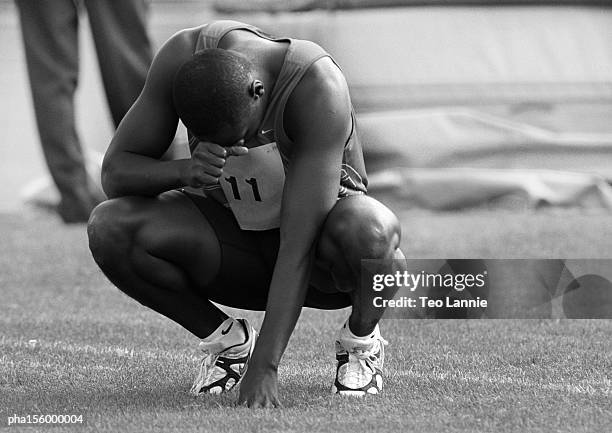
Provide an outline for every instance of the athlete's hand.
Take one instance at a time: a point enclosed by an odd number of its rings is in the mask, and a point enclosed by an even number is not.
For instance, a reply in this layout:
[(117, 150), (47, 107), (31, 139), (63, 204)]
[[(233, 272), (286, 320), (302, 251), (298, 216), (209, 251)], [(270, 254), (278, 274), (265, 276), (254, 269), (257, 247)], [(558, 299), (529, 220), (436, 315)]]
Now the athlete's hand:
[(272, 408), (281, 406), (278, 396), (278, 384), (277, 371), (273, 369), (262, 369), (255, 366), (250, 366), (241, 381), (238, 401), (238, 405), (245, 405), (250, 408)]
[(240, 156), (248, 153), (248, 149), (244, 145), (244, 140), (240, 140), (233, 145), (228, 147), (224, 147), (212, 142), (199, 142), (192, 154), (185, 171), (182, 176), (184, 184), (192, 187), (199, 188), (205, 185), (210, 185), (217, 184), (221, 176), (228, 157), (233, 156)]

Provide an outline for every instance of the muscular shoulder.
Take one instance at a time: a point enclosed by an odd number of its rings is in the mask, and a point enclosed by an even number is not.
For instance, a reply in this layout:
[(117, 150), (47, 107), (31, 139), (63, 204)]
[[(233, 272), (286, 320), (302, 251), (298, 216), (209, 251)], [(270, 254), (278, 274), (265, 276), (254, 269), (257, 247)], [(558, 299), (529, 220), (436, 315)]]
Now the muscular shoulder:
[(347, 83), (345, 77), (335, 63), (328, 57), (324, 57), (315, 62), (309, 69), (290, 96), (285, 111), (285, 129), (294, 142), (298, 142), (302, 139), (320, 139), (313, 134), (325, 134), (328, 138), (337, 139), (346, 138), (346, 132), (351, 126), (351, 102)]
[(200, 27), (187, 28), (179, 31), (174, 34), (165, 42), (160, 51), (161, 52), (168, 52), (171, 50), (175, 50), (175, 55), (186, 55), (184, 54), (192, 55), (194, 51), (197, 40), (201, 31), (204, 26), (198, 26)]
[(171, 90), (172, 81), (176, 72), (183, 63), (190, 59), (193, 53), (200, 29), (199, 27), (182, 30), (174, 34), (164, 43), (155, 56), (151, 65), (145, 86), (145, 92), (160, 93), (166, 93), (168, 97)]

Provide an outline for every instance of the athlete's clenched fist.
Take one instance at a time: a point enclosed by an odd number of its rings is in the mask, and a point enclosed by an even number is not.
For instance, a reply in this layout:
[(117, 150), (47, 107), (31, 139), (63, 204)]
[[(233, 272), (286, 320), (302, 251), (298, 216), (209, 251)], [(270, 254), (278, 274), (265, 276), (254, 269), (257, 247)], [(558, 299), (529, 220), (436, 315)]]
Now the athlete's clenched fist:
[(190, 162), (187, 167), (183, 176), (184, 184), (197, 188), (207, 185), (217, 184), (222, 174), (227, 158), (231, 156), (239, 156), (247, 154), (248, 150), (244, 145), (244, 140), (240, 140), (232, 146), (224, 147), (212, 142), (199, 142), (191, 156)]

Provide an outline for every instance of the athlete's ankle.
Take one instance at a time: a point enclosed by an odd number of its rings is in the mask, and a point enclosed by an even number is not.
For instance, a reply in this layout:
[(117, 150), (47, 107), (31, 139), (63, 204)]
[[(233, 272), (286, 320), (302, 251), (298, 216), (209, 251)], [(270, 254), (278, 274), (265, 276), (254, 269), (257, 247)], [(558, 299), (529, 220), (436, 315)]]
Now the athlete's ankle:
[(247, 339), (247, 335), (241, 323), (236, 319), (229, 317), (217, 328), (208, 336), (202, 340), (203, 343), (212, 345), (214, 344), (219, 346), (222, 350), (235, 346), (243, 345)]
[(374, 330), (370, 332), (365, 335), (357, 335), (352, 331), (350, 327), (349, 321), (348, 319), (340, 330), (338, 336), (338, 340), (345, 349), (350, 351), (352, 349), (358, 347), (369, 347), (373, 345), (377, 339), (379, 335), (379, 330), (378, 325), (375, 325)]
[(353, 337), (358, 338), (374, 338), (378, 325), (377, 321), (365, 321), (357, 318), (352, 314), (347, 320), (344, 325)]

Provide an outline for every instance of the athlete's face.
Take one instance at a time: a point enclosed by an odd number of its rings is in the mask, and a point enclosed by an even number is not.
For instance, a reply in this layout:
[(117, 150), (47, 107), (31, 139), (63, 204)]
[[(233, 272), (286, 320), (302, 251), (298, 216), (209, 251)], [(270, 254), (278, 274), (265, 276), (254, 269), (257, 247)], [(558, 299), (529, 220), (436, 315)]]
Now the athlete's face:
[(207, 141), (215, 143), (225, 147), (234, 146), (238, 141), (243, 140), (245, 144), (252, 140), (257, 136), (259, 126), (262, 119), (259, 114), (259, 110), (255, 110), (250, 118), (241, 124), (235, 125), (227, 125), (220, 130), (215, 134), (208, 137), (197, 137), (202, 141)]
[(232, 126), (228, 125), (219, 131), (215, 134), (207, 137), (199, 137), (201, 141), (207, 141), (215, 143), (221, 146), (226, 147), (232, 146), (240, 140), (245, 138), (248, 128), (244, 125), (236, 125)]

